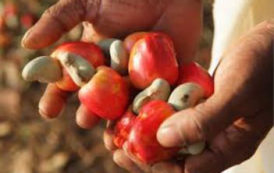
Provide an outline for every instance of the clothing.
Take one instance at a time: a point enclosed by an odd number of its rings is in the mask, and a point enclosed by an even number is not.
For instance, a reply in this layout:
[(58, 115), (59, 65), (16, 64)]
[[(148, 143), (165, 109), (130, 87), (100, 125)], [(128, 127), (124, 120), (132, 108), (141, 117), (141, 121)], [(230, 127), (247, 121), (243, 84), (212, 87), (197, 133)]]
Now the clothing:
[[(214, 5), (213, 11), (215, 28), (214, 34), (214, 38), (212, 52), (212, 60), (209, 72), (213, 73), (223, 53), (233, 42), (237, 40), (249, 30), (256, 25), (267, 19), (274, 18), (274, 0), (215, 0)], [(223, 172), (226, 173), (274, 173), (274, 127), (271, 131), (260, 146), (256, 153), (252, 158), (245, 162), (239, 165), (233, 167)]]

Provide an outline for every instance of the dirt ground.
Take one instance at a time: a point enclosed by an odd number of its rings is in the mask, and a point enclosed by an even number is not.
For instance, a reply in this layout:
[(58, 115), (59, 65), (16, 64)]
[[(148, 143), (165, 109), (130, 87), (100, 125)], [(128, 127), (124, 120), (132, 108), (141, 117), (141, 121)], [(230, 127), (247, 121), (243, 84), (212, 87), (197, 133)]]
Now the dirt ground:
[[(38, 51), (34, 53), (22, 49), (19, 45), (19, 41), (25, 31), (14, 28), (10, 28), (6, 31), (12, 38), (11, 43), (7, 46), (0, 45), (0, 75), (0, 173), (121, 173), (126, 172), (119, 168), (113, 163), (111, 154), (104, 147), (102, 140), (102, 133), (105, 126), (103, 122), (98, 126), (91, 130), (83, 130), (77, 127), (75, 123), (75, 113), (78, 103), (76, 96), (71, 98), (66, 109), (60, 117), (54, 120), (48, 121), (43, 120), (39, 115), (37, 109), (39, 99), (44, 89), (45, 85), (23, 83), (20, 77), (21, 64), (28, 60), (28, 58), (22, 60), (22, 56), (27, 57), (42, 53)], [(197, 57), (197, 61), (204, 66), (208, 67), (210, 56), (210, 50), (212, 39), (213, 28), (211, 10), (211, 1), (209, 0), (204, 2), (205, 26), (200, 48)], [(30, 9), (40, 8), (34, 13), (39, 17), (40, 11), (42, 11), (55, 1), (53, 0), (46, 2), (36, 0), (14, 0), (13, 2), (20, 5), (24, 5)], [(69, 36), (74, 37), (80, 33), (76, 31)], [(0, 44), (1, 42), (1, 31), (0, 32)], [(34, 7), (35, 4), (40, 7)]]

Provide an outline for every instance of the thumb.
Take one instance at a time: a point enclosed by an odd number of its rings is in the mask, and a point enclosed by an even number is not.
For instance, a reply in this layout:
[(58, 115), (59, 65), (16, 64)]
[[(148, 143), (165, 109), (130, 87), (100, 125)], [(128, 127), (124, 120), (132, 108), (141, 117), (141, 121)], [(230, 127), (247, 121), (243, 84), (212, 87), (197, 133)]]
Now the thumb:
[[(96, 13), (97, 5), (91, 0), (87, 4), (87, 0), (60, 0), (59, 2), (48, 9), (44, 13), (39, 21), (27, 32), (23, 38), (22, 42), (22, 46), (26, 48), (37, 49), (42, 48), (48, 46), (56, 41), (66, 32), (70, 30), (75, 26), (81, 22), (81, 21), (85, 20), (88, 15), (88, 21), (92, 21), (95, 17)], [(86, 14), (86, 9), (89, 8), (89, 14)]]
[(222, 130), (229, 126), (237, 117), (233, 115), (232, 117), (233, 113), (229, 111), (232, 110), (228, 103), (226, 103), (220, 98), (212, 96), (207, 101), (196, 106), (197, 107), (187, 109), (177, 113), (165, 121), (160, 127), (157, 134), (157, 138), (161, 145), (168, 147), (182, 146), (186, 146), (197, 143), (203, 141), (212, 139), (215, 136)]

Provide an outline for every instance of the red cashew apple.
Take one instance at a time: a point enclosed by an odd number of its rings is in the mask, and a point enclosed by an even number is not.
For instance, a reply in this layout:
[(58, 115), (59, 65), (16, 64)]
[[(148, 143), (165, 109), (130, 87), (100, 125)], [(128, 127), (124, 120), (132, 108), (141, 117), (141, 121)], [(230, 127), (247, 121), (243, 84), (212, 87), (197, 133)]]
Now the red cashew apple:
[(113, 138), (114, 143), (118, 148), (122, 148), (123, 145), (128, 138), (128, 136), (136, 118), (136, 115), (129, 109), (117, 122), (114, 128), (114, 140)]
[[(61, 57), (63, 53), (70, 53), (81, 56), (83, 58), (89, 62), (91, 66), (95, 68), (99, 66), (104, 65), (105, 61), (104, 55), (99, 47), (92, 43), (78, 42), (69, 42), (61, 45), (51, 54), (51, 56), (60, 60), (60, 55)], [(66, 91), (75, 91), (79, 89), (79, 85), (78, 87), (72, 79), (71, 76), (65, 68), (63, 68), (63, 76), (62, 80), (61, 80), (56, 83), (59, 88)]]
[(172, 115), (175, 111), (173, 109), (169, 104), (165, 102), (160, 100), (155, 100), (157, 101), (152, 101), (143, 106), (132, 127), (126, 143), (128, 151), (132, 154), (139, 160), (144, 163), (149, 164), (153, 164), (153, 163), (169, 159), (177, 154), (179, 150), (178, 148), (165, 148), (161, 146), (157, 140), (156, 135), (157, 131), (160, 126), (162, 122)]
[[(71, 42), (60, 45), (49, 57), (40, 57), (33, 60), (26, 65), (22, 74), (25, 79), (30, 81), (37, 80), (41, 82), (47, 82), (51, 83), (55, 82), (60, 89), (66, 91), (77, 91), (80, 87), (79, 96), (83, 108), (84, 107), (94, 114), (98, 115), (102, 118), (110, 120), (114, 120), (120, 117), (124, 112), (129, 100), (129, 87), (127, 82), (117, 72), (110, 68), (102, 66), (105, 60), (100, 48), (91, 43), (77, 42)], [(95, 67), (98, 67), (96, 72)]]
[(205, 97), (206, 98), (210, 97), (213, 94), (214, 90), (214, 85), (213, 78), (209, 75), (207, 71), (201, 67), (198, 63), (194, 62), (190, 62), (189, 64), (182, 65), (179, 70), (179, 74), (178, 85), (181, 84), (191, 82), (195, 83), (199, 85), (204, 89)]
[(128, 104), (129, 96), (129, 89), (127, 83), (117, 72), (112, 69), (108, 67), (104, 66), (97, 68), (97, 72), (88, 83), (81, 88), (79, 92), (79, 98), (82, 104), (88, 108), (92, 112), (105, 119), (110, 120), (115, 120), (122, 116), (125, 111)]
[(143, 38), (136, 42), (132, 49), (130, 54), (129, 67), (129, 74), (131, 79), (133, 83), (136, 88), (143, 89), (147, 87), (157, 78), (161, 78), (166, 80), (172, 85), (176, 83), (178, 76), (178, 64), (176, 58), (174, 46), (172, 41), (167, 35), (160, 33), (149, 33)]
[(75, 42), (68, 42), (64, 43), (56, 48), (56, 49), (52, 54), (53, 57), (58, 57), (58, 55), (64, 53), (62, 52), (66, 52), (73, 53), (79, 55), (84, 58), (94, 66), (95, 68), (99, 66), (104, 65), (105, 61), (105, 59), (101, 50), (98, 46), (92, 43), (80, 42), (81, 41), (77, 42), (77, 41)]
[(26, 29), (28, 29), (32, 26), (33, 26), (36, 21), (36, 17), (34, 15), (30, 13), (25, 13), (27, 14), (23, 14), (20, 18), (20, 22), (22, 26)]
[(4, 6), (4, 13), (3, 11), (4, 16), (8, 18), (11, 17), (16, 16), (18, 13), (18, 9), (17, 5), (13, 2), (7, 2)]
[(136, 32), (132, 34), (131, 34), (124, 39), (124, 45), (127, 51), (130, 52), (131, 52), (132, 49), (135, 43), (139, 40), (143, 38), (150, 33), (146, 32)]

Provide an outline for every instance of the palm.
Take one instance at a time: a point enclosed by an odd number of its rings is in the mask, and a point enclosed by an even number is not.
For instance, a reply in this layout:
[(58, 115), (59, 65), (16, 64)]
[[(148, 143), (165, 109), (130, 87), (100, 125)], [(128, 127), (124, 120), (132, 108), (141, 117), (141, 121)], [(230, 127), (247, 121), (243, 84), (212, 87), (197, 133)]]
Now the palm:
[[(152, 30), (164, 32), (171, 36), (175, 44), (179, 57), (185, 60), (193, 58), (199, 39), (201, 27), (201, 7), (199, 2), (191, 0), (190, 1), (172, 0), (155, 0), (145, 1), (127, 0), (123, 1), (113, 0), (106, 0), (101, 2), (101, 6), (98, 11), (96, 17), (90, 20), (90, 24), (85, 24), (86, 31), (83, 38), (87, 40), (93, 39), (98, 40), (101, 36), (114, 37), (122, 37), (136, 31), (147, 31)], [(94, 35), (98, 36), (100, 37), (94, 37)]]
[(31, 34), (23, 40), (23, 44), (25, 47), (38, 49), (49, 45), (56, 41), (64, 32), (69, 30), (79, 23), (85, 21), (85, 31), (83, 37), (85, 41), (97, 40), (103, 37), (123, 37), (128, 34), (137, 31), (148, 31), (153, 30), (165, 32), (173, 39), (179, 58), (185, 61), (194, 57), (199, 39), (201, 27), (201, 4), (199, 1), (189, 0), (137, 0), (87, 0), (83, 1), (73, 0), (61, 0), (55, 5), (48, 10), (47, 10), (39, 21), (34, 27)]

